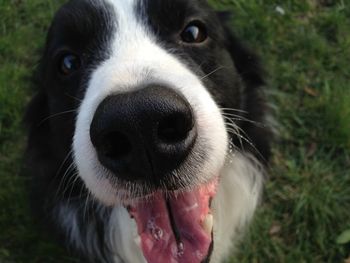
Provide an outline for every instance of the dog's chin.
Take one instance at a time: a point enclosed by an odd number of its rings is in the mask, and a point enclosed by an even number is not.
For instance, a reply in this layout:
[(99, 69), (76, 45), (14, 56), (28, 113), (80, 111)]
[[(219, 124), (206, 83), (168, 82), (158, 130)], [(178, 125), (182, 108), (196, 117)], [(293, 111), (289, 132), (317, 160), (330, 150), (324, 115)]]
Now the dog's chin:
[(184, 263), (196, 263), (209, 262), (210, 257), (214, 246), (213, 241), (214, 218), (211, 209), (211, 202), (216, 196), (220, 176), (225, 164), (226, 150), (218, 151), (217, 158), (204, 160), (197, 156), (197, 159), (192, 156), (171, 175), (162, 176), (162, 181), (158, 183), (135, 181), (127, 182), (123, 181), (127, 176), (117, 176), (98, 163), (88, 170), (85, 165), (80, 165), (79, 174), (84, 180), (86, 186), (97, 199), (106, 206), (117, 207), (124, 207), (129, 213), (130, 222), (137, 228), (137, 242), (146, 262), (159, 263), (165, 262)]
[[(138, 236), (137, 242), (147, 262), (158, 263), (167, 262), (196, 263), (209, 262), (213, 247), (213, 228), (214, 220), (211, 208), (211, 202), (216, 194), (219, 182), (219, 175), (199, 184), (197, 183), (191, 186), (185, 187), (175, 187), (173, 184), (170, 191), (169, 188), (155, 188), (145, 187), (144, 192), (136, 191), (140, 194), (125, 195), (122, 201), (117, 202), (117, 205), (123, 205), (128, 212), (131, 219), (136, 223)], [(122, 192), (127, 193), (131, 191), (122, 190)], [(101, 200), (103, 204), (110, 205), (104, 202)]]
[(213, 245), (212, 235), (213, 227), (213, 216), (211, 212), (211, 201), (215, 196), (218, 184), (218, 178), (214, 178), (208, 183), (188, 189), (180, 189), (173, 191), (164, 191), (158, 190), (143, 197), (126, 201), (124, 205), (128, 211), (130, 216), (130, 220), (135, 220), (139, 237), (138, 243), (147, 262), (157, 263), (166, 262), (190, 262), (194, 263), (206, 262), (210, 256)]

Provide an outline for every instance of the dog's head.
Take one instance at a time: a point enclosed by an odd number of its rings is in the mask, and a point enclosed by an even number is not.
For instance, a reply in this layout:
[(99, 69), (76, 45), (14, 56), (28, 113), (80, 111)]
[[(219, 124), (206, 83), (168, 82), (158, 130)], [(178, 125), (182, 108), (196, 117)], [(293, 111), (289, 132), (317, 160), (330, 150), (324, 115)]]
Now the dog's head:
[(137, 224), (144, 256), (150, 262), (170, 262), (174, 256), (187, 258), (189, 262), (201, 262), (210, 254), (213, 222), (210, 210), (210, 202), (214, 198), (223, 168), (233, 151), (240, 147), (256, 152), (252, 145), (264, 156), (268, 151), (267, 143), (256, 134), (265, 132), (251, 123), (261, 122), (264, 116), (264, 103), (258, 88), (263, 84), (256, 58), (240, 44), (222, 23), (220, 15), (213, 11), (204, 0), (189, 1), (185, 0), (73, 0), (62, 7), (56, 15), (51, 27), (40, 71), (42, 88), (32, 104), (29, 113), (32, 122), (38, 122), (31, 130), (40, 129), (41, 136), (35, 135), (39, 144), (50, 149), (46, 152), (60, 163), (72, 151), (72, 162), (75, 170), (93, 196), (107, 206), (121, 205), (126, 207)]

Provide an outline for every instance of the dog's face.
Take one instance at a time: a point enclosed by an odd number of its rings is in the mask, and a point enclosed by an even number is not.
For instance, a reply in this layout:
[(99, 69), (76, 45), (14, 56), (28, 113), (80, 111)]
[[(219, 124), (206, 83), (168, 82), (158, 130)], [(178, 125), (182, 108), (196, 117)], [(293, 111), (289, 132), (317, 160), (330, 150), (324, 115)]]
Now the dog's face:
[[(140, 238), (140, 245), (146, 259), (150, 262), (170, 262), (173, 257), (187, 258), (187, 262), (203, 262), (211, 253), (213, 221), (210, 210), (210, 202), (214, 198), (224, 165), (230, 154), (229, 147), (231, 142), (236, 140), (228, 131), (222, 109), (235, 109), (244, 111), (248, 103), (245, 76), (252, 77), (251, 83), (262, 80), (244, 67), (255, 64), (255, 59), (238, 44), (232, 44), (233, 37), (228, 35), (218, 16), (204, 0), (74, 0), (66, 4), (56, 15), (49, 34), (42, 69), (49, 116), (76, 109), (76, 116), (61, 118), (50, 118), (50, 134), (58, 155), (66, 156), (72, 145), (73, 163), (78, 174), (94, 197), (107, 206), (123, 205), (130, 212), (130, 220), (135, 220)], [(231, 118), (231, 129), (239, 128)], [(238, 60), (244, 60), (247, 65), (240, 65)]]

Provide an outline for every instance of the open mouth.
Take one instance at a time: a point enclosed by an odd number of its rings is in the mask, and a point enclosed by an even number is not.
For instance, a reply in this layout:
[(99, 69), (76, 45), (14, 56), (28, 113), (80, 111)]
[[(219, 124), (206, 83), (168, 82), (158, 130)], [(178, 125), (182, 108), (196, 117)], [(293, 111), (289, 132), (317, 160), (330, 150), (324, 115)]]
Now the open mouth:
[(147, 262), (152, 263), (162, 263), (166, 262), (177, 263), (199, 263), (208, 262), (213, 248), (213, 216), (210, 209), (211, 201), (216, 193), (218, 182), (216, 178), (214, 181), (191, 191), (178, 193), (170, 193), (156, 192), (146, 199), (140, 201), (133, 205), (128, 207), (129, 214), (136, 222), (140, 239), (140, 245)]

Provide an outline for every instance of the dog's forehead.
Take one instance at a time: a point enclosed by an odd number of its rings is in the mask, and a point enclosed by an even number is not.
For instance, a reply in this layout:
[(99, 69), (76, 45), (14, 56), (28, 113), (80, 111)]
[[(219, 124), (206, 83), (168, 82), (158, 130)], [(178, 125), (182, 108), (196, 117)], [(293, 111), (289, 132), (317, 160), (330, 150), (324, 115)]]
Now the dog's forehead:
[(140, 39), (140, 33), (146, 33), (149, 37), (156, 36), (161, 40), (165, 40), (168, 35), (179, 34), (185, 25), (192, 19), (200, 19), (207, 20), (211, 24), (215, 24), (214, 14), (205, 0), (96, 0), (71, 0), (64, 5), (57, 13), (54, 18), (48, 38), (48, 44), (49, 50), (55, 51), (63, 46), (88, 53), (94, 50), (94, 54), (90, 54), (90, 57), (107, 57), (111, 50), (112, 44), (119, 45), (123, 42), (112, 41), (118, 38), (122, 40), (129, 39)]
[(70, 24), (70, 26), (85, 27), (95, 20), (107, 20), (109, 24), (113, 22), (117, 23), (121, 18), (126, 16), (129, 19), (134, 19), (145, 22), (145, 19), (155, 20), (166, 26), (168, 24), (183, 20), (185, 17), (189, 17), (204, 13), (204, 12), (209, 10), (206, 1), (202, 0), (128, 0), (71, 0), (64, 5), (59, 11), (55, 17), (56, 24)]

